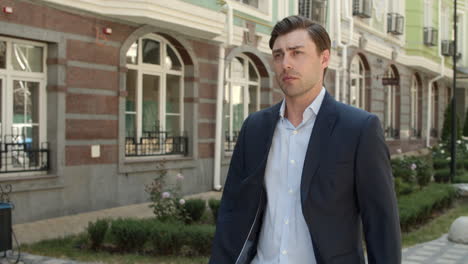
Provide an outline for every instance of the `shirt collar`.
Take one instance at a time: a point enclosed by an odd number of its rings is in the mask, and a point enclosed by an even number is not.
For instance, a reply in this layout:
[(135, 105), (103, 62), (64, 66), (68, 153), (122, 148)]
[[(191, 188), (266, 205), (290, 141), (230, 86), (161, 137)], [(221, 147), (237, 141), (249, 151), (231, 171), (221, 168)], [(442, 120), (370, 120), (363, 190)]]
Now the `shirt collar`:
[[(318, 115), (318, 113), (322, 104), (325, 94), (326, 89), (323, 86), (322, 88), (318, 95), (313, 101), (305, 110), (303, 114), (303, 121), (305, 121), (306, 120), (308, 116), (308, 112), (312, 111), (315, 115)], [(282, 120), (284, 118), (286, 103), (285, 99), (283, 99), (279, 112), (279, 114)]]

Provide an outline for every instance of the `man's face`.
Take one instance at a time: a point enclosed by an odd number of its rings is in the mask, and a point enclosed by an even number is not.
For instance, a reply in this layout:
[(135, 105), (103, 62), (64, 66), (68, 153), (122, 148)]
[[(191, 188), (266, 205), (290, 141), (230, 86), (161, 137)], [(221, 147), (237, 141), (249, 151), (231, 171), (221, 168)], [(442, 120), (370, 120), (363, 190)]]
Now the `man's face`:
[(274, 69), (278, 83), (285, 95), (290, 98), (297, 97), (320, 91), (323, 81), (323, 75), (324, 69), (328, 66), (330, 53), (326, 50), (319, 54), (315, 44), (310, 37), (308, 32), (304, 29), (298, 29), (284, 35), (278, 36), (274, 43), (272, 50)]

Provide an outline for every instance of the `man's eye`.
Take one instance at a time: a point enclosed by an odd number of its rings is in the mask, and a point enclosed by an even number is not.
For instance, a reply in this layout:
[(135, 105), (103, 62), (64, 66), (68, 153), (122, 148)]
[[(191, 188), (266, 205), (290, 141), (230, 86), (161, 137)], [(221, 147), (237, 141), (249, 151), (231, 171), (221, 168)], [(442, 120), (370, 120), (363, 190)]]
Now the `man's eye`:
[(294, 51), (293, 54), (296, 55), (303, 53), (300, 51)]

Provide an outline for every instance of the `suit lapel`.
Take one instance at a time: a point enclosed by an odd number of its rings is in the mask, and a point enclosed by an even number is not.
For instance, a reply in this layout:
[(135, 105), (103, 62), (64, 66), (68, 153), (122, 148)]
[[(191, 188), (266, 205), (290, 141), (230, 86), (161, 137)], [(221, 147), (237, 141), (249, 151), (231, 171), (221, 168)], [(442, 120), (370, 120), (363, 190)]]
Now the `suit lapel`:
[(309, 141), (305, 157), (301, 180), (301, 200), (304, 205), (304, 201), (308, 194), (312, 180), (316, 173), (320, 165), (321, 154), (325, 153), (337, 117), (335, 101), (328, 92), (326, 92), (312, 131)]

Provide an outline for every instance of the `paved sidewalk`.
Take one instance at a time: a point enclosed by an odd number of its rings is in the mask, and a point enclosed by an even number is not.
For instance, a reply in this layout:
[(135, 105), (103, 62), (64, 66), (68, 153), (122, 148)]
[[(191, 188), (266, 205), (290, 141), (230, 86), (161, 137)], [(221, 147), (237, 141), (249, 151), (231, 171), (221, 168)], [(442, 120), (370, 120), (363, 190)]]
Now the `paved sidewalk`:
[(447, 234), (438, 239), (428, 242), (417, 245), (403, 250), (403, 260), (402, 264), (468, 264), (468, 245), (458, 244), (448, 241)]

